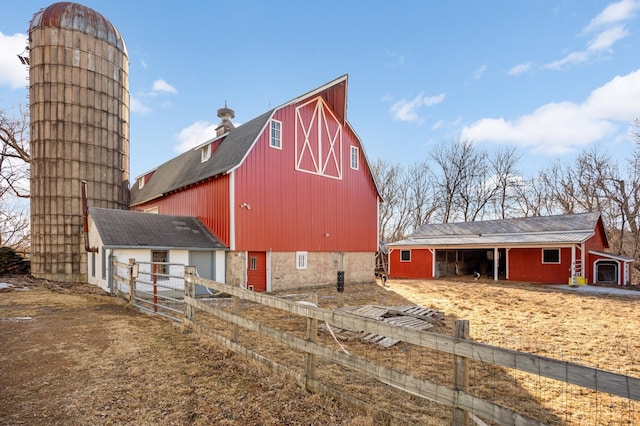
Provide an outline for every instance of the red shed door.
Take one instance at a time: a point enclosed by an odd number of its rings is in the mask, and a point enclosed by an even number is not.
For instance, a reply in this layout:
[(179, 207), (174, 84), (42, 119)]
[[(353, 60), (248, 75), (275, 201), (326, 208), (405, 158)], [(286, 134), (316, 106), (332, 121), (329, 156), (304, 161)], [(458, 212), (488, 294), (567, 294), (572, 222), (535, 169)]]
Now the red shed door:
[(247, 288), (255, 291), (262, 292), (266, 291), (266, 252), (248, 252), (247, 279)]

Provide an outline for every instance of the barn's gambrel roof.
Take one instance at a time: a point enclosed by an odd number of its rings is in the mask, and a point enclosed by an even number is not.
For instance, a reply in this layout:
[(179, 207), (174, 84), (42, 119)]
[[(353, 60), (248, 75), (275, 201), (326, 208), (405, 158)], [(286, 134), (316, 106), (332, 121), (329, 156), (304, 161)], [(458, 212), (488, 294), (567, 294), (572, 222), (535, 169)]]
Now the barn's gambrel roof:
[(89, 208), (89, 215), (95, 224), (105, 248), (140, 248), (206, 250), (216, 250), (225, 249), (224, 245), (207, 229), (201, 221), (193, 217), (154, 214), (114, 209), (96, 208)]
[[(147, 174), (151, 174), (150, 178), (141, 189), (137, 184), (132, 185), (130, 192), (130, 205), (135, 206), (153, 200), (171, 192), (231, 171), (240, 166), (277, 110), (315, 96), (321, 96), (332, 105), (342, 125), (349, 125), (346, 119), (347, 89), (347, 74), (270, 110), (227, 133), (216, 137), (195, 148), (188, 151), (166, 162)], [(202, 162), (200, 147), (218, 140), (222, 140), (208, 161)], [(369, 162), (363, 147), (360, 143), (364, 158), (369, 169)], [(376, 188), (378, 188), (375, 176), (368, 170)]]
[[(534, 217), (481, 221), (440, 224), (426, 224), (417, 229), (410, 237), (404, 240), (387, 244), (391, 246), (480, 246), (484, 247), (495, 246), (572, 244), (581, 243), (591, 238), (594, 234), (596, 227), (603, 226), (598, 212), (540, 217)], [(606, 235), (602, 227), (602, 234), (607, 247)]]

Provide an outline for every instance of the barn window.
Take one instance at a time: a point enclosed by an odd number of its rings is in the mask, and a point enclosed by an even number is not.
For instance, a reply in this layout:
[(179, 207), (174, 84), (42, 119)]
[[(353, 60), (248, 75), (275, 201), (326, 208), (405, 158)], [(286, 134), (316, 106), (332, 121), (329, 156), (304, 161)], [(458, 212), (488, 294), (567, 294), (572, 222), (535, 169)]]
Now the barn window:
[(296, 269), (307, 269), (308, 257), (308, 252), (304, 251), (306, 252), (296, 252)]
[(211, 156), (211, 144), (207, 144), (206, 146), (202, 147), (201, 152), (201, 163), (203, 163), (207, 161)]
[(270, 146), (274, 148), (282, 149), (281, 140), (281, 134), (282, 122), (275, 120), (271, 120), (270, 135)]
[(542, 263), (547, 264), (560, 264), (560, 249), (543, 249), (542, 252)]
[(151, 253), (153, 265), (152, 266), (152, 271), (155, 276), (157, 274), (156, 279), (168, 279), (168, 264), (168, 251), (152, 251)]
[(351, 169), (358, 170), (359, 168), (359, 148), (354, 146), (351, 146), (350, 161)]
[(401, 250), (400, 253), (400, 261), (403, 262), (410, 262), (411, 260), (411, 250)]
[(252, 270), (257, 270), (257, 257), (252, 256), (251, 258), (250, 256), (249, 269)]

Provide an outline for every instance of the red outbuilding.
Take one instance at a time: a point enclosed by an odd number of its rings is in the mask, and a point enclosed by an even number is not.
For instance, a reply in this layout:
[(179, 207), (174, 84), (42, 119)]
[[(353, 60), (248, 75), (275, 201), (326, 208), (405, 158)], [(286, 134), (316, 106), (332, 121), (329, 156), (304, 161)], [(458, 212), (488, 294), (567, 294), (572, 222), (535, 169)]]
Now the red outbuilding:
[(389, 252), (389, 277), (427, 279), (461, 275), (540, 283), (567, 283), (573, 285), (601, 282), (612, 282), (623, 286), (630, 283), (632, 258), (606, 253), (608, 242), (600, 213), (577, 214), (543, 217), (535, 217), (443, 224), (428, 224), (421, 227), (407, 239), (387, 244)]
[(130, 209), (155, 213), (197, 217), (227, 247), (226, 274), (227, 283), (245, 286), (259, 291), (335, 283), (337, 271), (345, 271), (346, 283), (372, 281), (378, 244), (378, 206), (380, 196), (361, 141), (347, 119), (347, 76), (345, 75), (267, 112), (237, 127), (231, 122), (235, 112), (225, 106), (217, 111), (221, 120), (216, 137), (138, 177), (131, 190)]

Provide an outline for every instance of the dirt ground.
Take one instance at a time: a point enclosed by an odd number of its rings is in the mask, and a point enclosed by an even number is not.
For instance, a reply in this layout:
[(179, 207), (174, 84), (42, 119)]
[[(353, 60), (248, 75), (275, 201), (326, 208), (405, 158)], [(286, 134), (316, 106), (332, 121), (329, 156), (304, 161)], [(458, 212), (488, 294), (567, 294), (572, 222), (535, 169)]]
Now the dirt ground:
[[(0, 424), (257, 424), (335, 424), (358, 425), (381, 424), (381, 417), (339, 404), (327, 397), (309, 394), (293, 383), (264, 371), (210, 342), (167, 321), (136, 312), (120, 299), (106, 295), (96, 286), (1, 278), (0, 282), (12, 283), (16, 286), (0, 290)], [(466, 280), (452, 281), (429, 281), (391, 280), (385, 288), (378, 284), (347, 287), (344, 294), (346, 305), (375, 304), (394, 306), (412, 303), (445, 311), (445, 322), (434, 331), (451, 335), (454, 319), (469, 319), (474, 340), (570, 361), (640, 377), (640, 297), (597, 296), (572, 293), (547, 287)], [(635, 424), (640, 409), (634, 401), (616, 401), (586, 392), (586, 397), (596, 399), (595, 405), (566, 392), (566, 388), (524, 377), (484, 367), (472, 367), (471, 378), (480, 383), (472, 390), (479, 395), (490, 395), (519, 411), (525, 410), (551, 424)], [(448, 358), (428, 354), (403, 343), (388, 349), (344, 341), (351, 353), (379, 359), (381, 363), (425, 375), (445, 384), (449, 379)], [(447, 424), (448, 409), (429, 414), (429, 404), (419, 406), (413, 397), (400, 399), (390, 391), (375, 391), (382, 408), (412, 415), (411, 421), (420, 424)], [(330, 308), (336, 304), (335, 288), (312, 290), (320, 295), (319, 306)], [(363, 387), (347, 376), (341, 387), (366, 401)], [(292, 358), (274, 347), (274, 355), (291, 365), (301, 359), (298, 353)], [(294, 321), (283, 325), (303, 334), (304, 322)], [(305, 299), (311, 290), (302, 290), (281, 296)], [(336, 377), (335, 369), (327, 366), (326, 375)]]
[(265, 425), (328, 424), (359, 425), (375, 424), (375, 418), (361, 412), (341, 406), (329, 398), (307, 393), (296, 385), (259, 369), (237, 356), (189, 333), (184, 333), (169, 321), (139, 313), (117, 298), (106, 295), (95, 286), (84, 284), (60, 284), (31, 280), (27, 282), (1, 277), (0, 282), (16, 282), (16, 287), (0, 291), (0, 425), (64, 425), (121, 424), (152, 425), (219, 424)]

